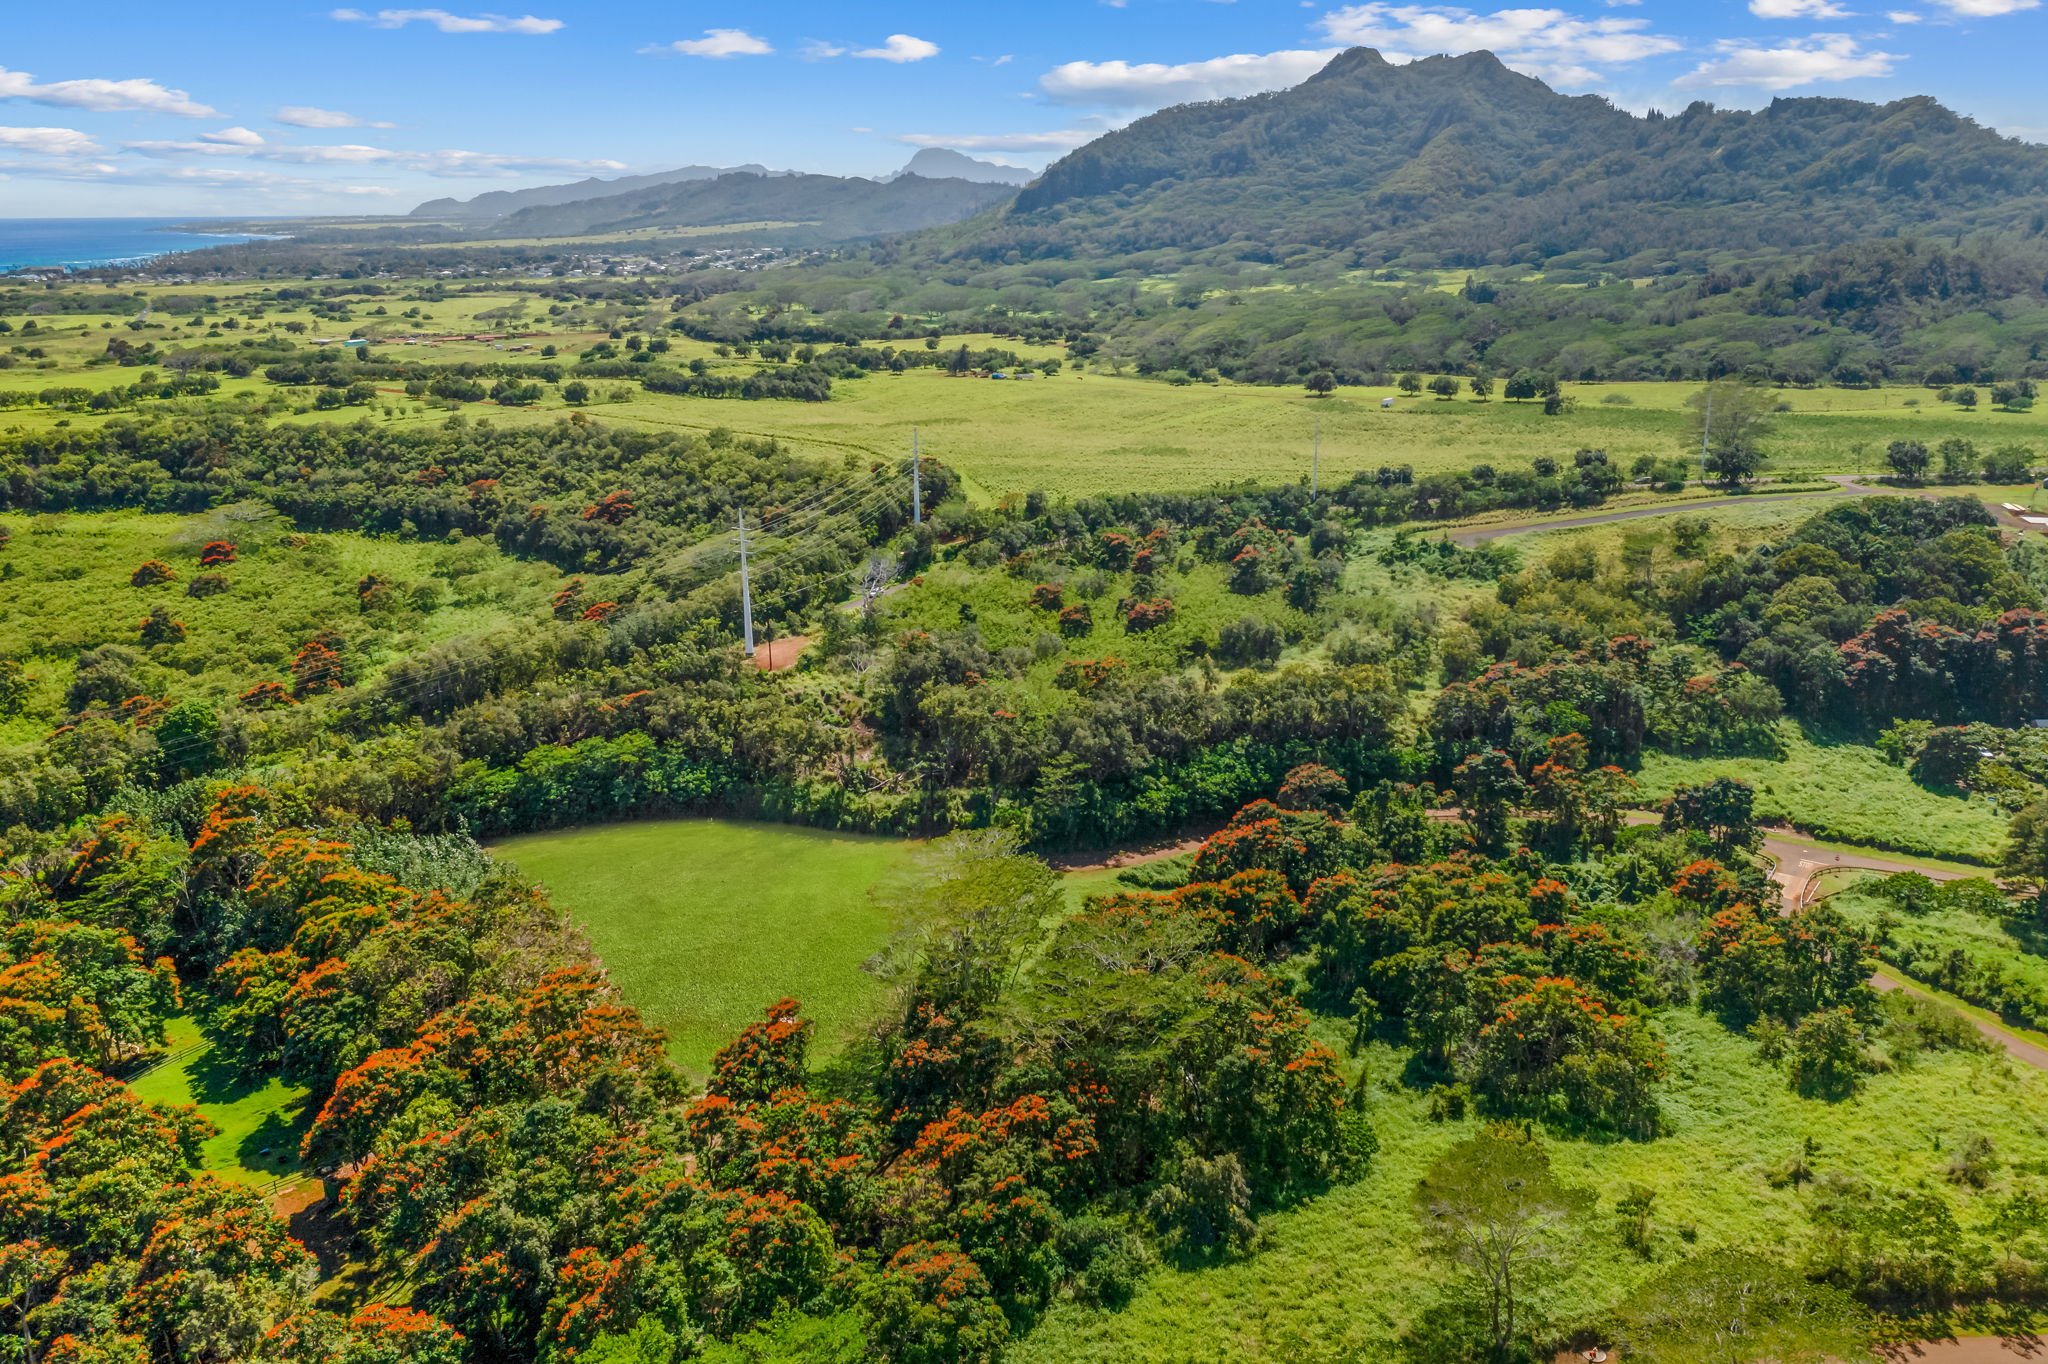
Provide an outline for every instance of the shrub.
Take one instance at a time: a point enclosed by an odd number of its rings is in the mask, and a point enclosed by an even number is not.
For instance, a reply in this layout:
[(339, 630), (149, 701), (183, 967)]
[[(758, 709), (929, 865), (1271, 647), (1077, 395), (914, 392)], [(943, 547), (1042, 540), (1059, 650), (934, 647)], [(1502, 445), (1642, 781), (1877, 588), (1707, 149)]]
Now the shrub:
[(1224, 626), (1220, 632), (1215, 651), (1219, 660), (1230, 666), (1259, 666), (1270, 665), (1278, 660), (1284, 645), (1284, 638), (1279, 628), (1270, 622), (1249, 616), (1245, 616)]
[(1169, 622), (1175, 614), (1175, 604), (1168, 599), (1132, 600), (1125, 608), (1126, 629), (1132, 633), (1144, 632)]
[(1842, 1007), (1819, 1010), (1801, 1021), (1791, 1037), (1789, 1076), (1794, 1089), (1809, 1098), (1846, 1099), (1857, 1090), (1866, 1061), (1862, 1046), (1861, 1031), (1850, 1008)]
[(183, 622), (173, 619), (165, 606), (159, 604), (152, 607), (149, 614), (139, 622), (139, 641), (146, 646), (178, 643), (184, 641), (186, 628)]
[(227, 592), (231, 586), (225, 575), (218, 573), (203, 573), (196, 576), (188, 585), (186, 592), (187, 597), (202, 599)]
[(1321, 810), (1334, 814), (1340, 812), (1349, 802), (1349, 790), (1343, 776), (1327, 766), (1311, 763), (1298, 766), (1288, 772), (1278, 790), (1277, 803), (1284, 810)]
[(302, 646), (291, 665), (294, 698), (302, 699), (321, 692), (339, 689), (343, 683), (343, 662), (338, 648), (339, 638), (324, 632)]
[(1190, 1156), (1171, 1169), (1146, 1201), (1145, 1210), (1162, 1242), (1170, 1251), (1243, 1253), (1255, 1246), (1259, 1232), (1251, 1214), (1251, 1196), (1240, 1159), (1228, 1152), (1212, 1160)]
[(200, 554), (199, 563), (202, 568), (218, 567), (235, 562), (237, 558), (236, 548), (232, 543), (224, 541), (212, 541), (203, 546)]
[(1092, 612), (1085, 602), (1064, 607), (1060, 612), (1058, 618), (1058, 626), (1061, 634), (1070, 637), (1086, 635), (1093, 630)]
[(293, 698), (283, 685), (275, 681), (266, 681), (257, 684), (243, 692), (238, 699), (239, 704), (248, 709), (273, 709), (293, 704)]
[(918, 1241), (902, 1248), (866, 1285), (863, 1295), (873, 1326), (872, 1342), (880, 1356), (902, 1364), (993, 1364), (1009, 1336), (1008, 1324), (976, 1262), (953, 1242)]
[(175, 580), (177, 575), (171, 567), (161, 561), (152, 559), (141, 563), (131, 574), (130, 580), (131, 586), (146, 587)]

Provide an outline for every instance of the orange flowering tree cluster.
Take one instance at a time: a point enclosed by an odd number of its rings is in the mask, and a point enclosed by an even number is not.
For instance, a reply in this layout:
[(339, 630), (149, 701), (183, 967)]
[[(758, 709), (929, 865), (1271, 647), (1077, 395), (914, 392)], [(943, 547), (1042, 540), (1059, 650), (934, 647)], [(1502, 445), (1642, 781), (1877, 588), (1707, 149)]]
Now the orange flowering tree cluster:
[(1635, 1136), (1654, 1135), (1659, 1121), (1655, 1085), (1667, 1072), (1662, 1045), (1645, 1016), (1663, 994), (1646, 952), (1625, 934), (1586, 913), (1565, 883), (1544, 876), (1541, 863), (1527, 856), (1492, 864), (1461, 853), (1423, 866), (1387, 863), (1317, 882), (1308, 897), (1320, 950), (1312, 971), (1321, 991), (1351, 1003), (1364, 1028), (1383, 1026), (1414, 1043), (1448, 1080), (1466, 1086), (1495, 1113)]
[(1683, 868), (1672, 889), (1674, 898), (1697, 906), (1705, 919), (1696, 940), (1703, 1003), (1742, 1025), (1766, 1018), (1790, 1026), (1811, 1014), (1843, 1007), (1867, 1009), (1873, 998), (1869, 982), (1875, 951), (1834, 906), (1823, 903), (1786, 916), (1757, 906), (1718, 863), (1703, 861)]
[(1172, 619), (1175, 613), (1175, 604), (1167, 598), (1143, 599), (1132, 598), (1120, 603), (1120, 610), (1124, 616), (1127, 630), (1132, 633), (1139, 633), (1159, 627)]
[[(1371, 1129), (1350, 1106), (1335, 1057), (1311, 1035), (1307, 1013), (1263, 966), (1300, 933), (1304, 911), (1281, 866), (1255, 865), (1263, 848), (1280, 861), (1300, 856), (1298, 847), (1222, 834), (1210, 861), (1231, 869), (1168, 893), (1117, 893), (1064, 920), (1027, 975), (1013, 965), (1038, 939), (1044, 885), (994, 838), (960, 846), (934, 896), (969, 917), (973, 930), (929, 938), (902, 1016), (886, 1044), (881, 1116), (904, 1154), (885, 1170), (878, 1194), (900, 1248), (868, 1291), (876, 1329), (890, 1335), (933, 1330), (932, 1282), (952, 1281), (946, 1305), (967, 1313), (983, 1292), (1013, 1316), (1042, 1306), (1063, 1285), (1086, 1301), (1119, 1301), (1159, 1240), (1200, 1250), (1224, 1248), (1205, 1228), (1238, 1224), (1294, 1191), (1358, 1170), (1372, 1149)], [(1104, 1200), (1139, 1211), (1065, 1251), (1061, 1228)], [(973, 1333), (971, 1320), (952, 1320), (948, 1329)]]
[[(342, 868), (324, 855), (333, 845), (309, 838), (287, 849), (273, 826), (289, 805), (256, 788), (229, 788), (206, 816), (197, 852), (132, 817), (112, 814), (77, 830), (61, 846), (0, 873), (0, 1239), (0, 1318), (24, 1359), (186, 1364), (223, 1359), (459, 1364), (469, 1347), (453, 1328), (412, 1309), (369, 1309), (346, 1318), (309, 1307), (316, 1265), (256, 1190), (199, 1174), (200, 1145), (214, 1130), (195, 1110), (148, 1103), (106, 1072), (165, 1042), (167, 1019), (183, 1005), (171, 953), (198, 967), (208, 940), (254, 931), (287, 900), (317, 905)], [(257, 915), (242, 918), (243, 896)]]
[(132, 571), (130, 579), (131, 586), (142, 587), (153, 586), (175, 580), (177, 576), (176, 571), (163, 561), (151, 559), (143, 562)]
[(302, 700), (314, 695), (339, 689), (343, 685), (344, 665), (340, 650), (343, 641), (331, 632), (323, 632), (303, 644), (290, 665), (293, 698)]
[(202, 568), (214, 568), (237, 562), (237, 550), (234, 544), (224, 541), (211, 541), (202, 546), (198, 562)]
[(583, 520), (600, 522), (607, 525), (617, 526), (633, 515), (636, 510), (631, 490), (618, 490), (601, 497), (598, 501), (585, 507), (582, 513)]

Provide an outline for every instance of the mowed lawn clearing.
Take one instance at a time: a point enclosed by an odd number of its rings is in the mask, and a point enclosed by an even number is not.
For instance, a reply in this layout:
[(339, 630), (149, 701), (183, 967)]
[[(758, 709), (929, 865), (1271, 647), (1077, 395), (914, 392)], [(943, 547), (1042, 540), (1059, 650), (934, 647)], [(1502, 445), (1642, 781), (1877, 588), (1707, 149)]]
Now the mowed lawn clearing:
[(186, 1015), (170, 1019), (164, 1060), (130, 1080), (130, 1087), (143, 1100), (174, 1106), (195, 1106), (219, 1131), (201, 1144), (201, 1169), (237, 1183), (266, 1187), (298, 1170), (299, 1141), (314, 1114), (305, 1109), (306, 1090), (271, 1077), (253, 1081), (242, 1079), (216, 1057), (197, 1020)]
[(508, 839), (492, 852), (542, 884), (585, 933), (628, 1000), (669, 1035), (671, 1056), (694, 1074), (705, 1075), (714, 1052), (778, 998), (794, 995), (817, 1025), (816, 1052), (832, 1052), (880, 1003), (883, 987), (861, 965), (885, 945), (895, 927), (891, 912), (870, 892), (915, 846), (904, 841), (773, 824), (711, 820), (666, 820), (601, 826)]

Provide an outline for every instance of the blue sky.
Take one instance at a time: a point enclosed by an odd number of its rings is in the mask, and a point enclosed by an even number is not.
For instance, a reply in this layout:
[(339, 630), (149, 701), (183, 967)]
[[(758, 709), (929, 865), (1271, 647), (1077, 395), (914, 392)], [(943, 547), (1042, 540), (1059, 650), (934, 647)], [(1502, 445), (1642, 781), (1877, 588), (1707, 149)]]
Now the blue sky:
[(2048, 35), (2044, 0), (1601, 0), (1523, 8), (1313, 0), (1043, 0), (1027, 7), (896, 0), (873, 8), (795, 0), (770, 5), (742, 0), (533, 0), (534, 8), (301, 8), (286, 0), (210, 0), (206, 5), (20, 3), (0, 35), (0, 217), (402, 213), (425, 198), (695, 164), (744, 164), (843, 174), (881, 174), (928, 144), (1031, 167), (1163, 105), (1294, 85), (1343, 47), (1363, 42), (1398, 58), (1486, 48), (1564, 91), (1603, 93), (1629, 109), (1678, 108), (1696, 99), (1751, 108), (1779, 95), (1831, 95), (1878, 101), (1925, 93), (2011, 135), (2048, 141), (2048, 103), (2037, 73)]

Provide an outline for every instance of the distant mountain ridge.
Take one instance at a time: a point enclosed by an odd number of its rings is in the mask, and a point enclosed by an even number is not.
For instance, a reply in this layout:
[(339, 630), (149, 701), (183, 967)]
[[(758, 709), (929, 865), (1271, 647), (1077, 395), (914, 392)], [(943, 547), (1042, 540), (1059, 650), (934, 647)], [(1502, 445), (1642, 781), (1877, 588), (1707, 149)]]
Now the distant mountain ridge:
[(943, 148), (924, 148), (917, 152), (903, 168), (882, 178), (887, 181), (912, 174), (929, 179), (957, 178), (980, 183), (997, 183), (1022, 187), (1036, 177), (1037, 173), (1025, 168), (1008, 166), (971, 157), (955, 150)]
[(845, 241), (911, 231), (956, 222), (1009, 200), (1015, 191), (1011, 185), (905, 175), (884, 182), (862, 178), (795, 174), (777, 176), (731, 173), (706, 181), (692, 181), (599, 198), (523, 209), (493, 224), (493, 231), (516, 237), (556, 237), (647, 228), (716, 226), (771, 222), (807, 225), (806, 240)]
[(1270, 260), (1277, 254), (1353, 255), (1355, 263), (1473, 265), (1541, 260), (1577, 252), (1608, 261), (1692, 252), (1800, 250), (1903, 231), (2028, 229), (2048, 206), (2048, 148), (2004, 138), (1922, 96), (1880, 106), (1846, 99), (1779, 99), (1756, 113), (1695, 104), (1677, 116), (1635, 116), (1596, 96), (1564, 96), (1483, 52), (1395, 65), (1370, 48), (1350, 49), (1300, 86), (1266, 95), (1168, 108), (1101, 137), (1050, 165), (1006, 210), (919, 245), (969, 258), (1111, 257), (1164, 250)]
[[(608, 179), (593, 177), (572, 183), (482, 193), (468, 200), (444, 198), (424, 202), (410, 212), (410, 217), (462, 221), (492, 221), (529, 208), (550, 207), (621, 196), (678, 184), (709, 181), (735, 174), (770, 178), (796, 176), (798, 172), (773, 170), (755, 163), (729, 167), (692, 165), (661, 172)], [(951, 179), (1019, 187), (1034, 179), (1035, 171), (979, 160), (948, 148), (926, 148), (917, 152), (903, 168), (875, 180), (881, 184), (911, 175), (930, 180)]]
[(767, 176), (792, 174), (752, 163), (734, 167), (693, 165), (645, 175), (604, 179), (594, 177), (568, 184), (486, 192), (468, 200), (442, 198), (420, 204), (408, 216), (445, 219), (496, 219), (528, 207), (550, 206), (634, 192), (677, 183), (714, 179), (724, 174), (739, 173)]

